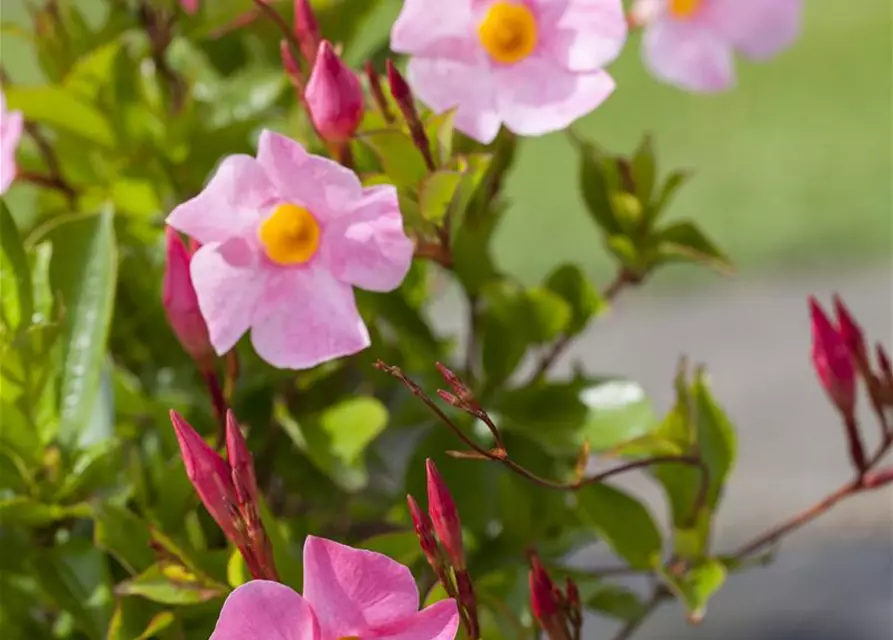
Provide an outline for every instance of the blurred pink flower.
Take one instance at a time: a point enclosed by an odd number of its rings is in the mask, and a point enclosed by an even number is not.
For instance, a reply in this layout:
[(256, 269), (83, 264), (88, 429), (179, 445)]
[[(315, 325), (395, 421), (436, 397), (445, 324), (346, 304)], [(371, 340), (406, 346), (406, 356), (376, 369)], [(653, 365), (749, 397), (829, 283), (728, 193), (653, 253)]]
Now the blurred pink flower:
[(191, 15), (196, 13), (199, 8), (199, 0), (180, 0), (180, 4), (183, 9), (186, 13)]
[(352, 286), (374, 291), (391, 291), (400, 285), (411, 264), (413, 245), (404, 232), (395, 188), (387, 184), (364, 188), (355, 173), (328, 159), (308, 154), (298, 142), (267, 130), (261, 133), (257, 158), (238, 154), (224, 159), (202, 193), (175, 208), (166, 222), (204, 245), (192, 257), (191, 273), (201, 311), (208, 325), (211, 343), (219, 355), (229, 351), (249, 328), (256, 353), (277, 368), (307, 369), (327, 360), (355, 353), (369, 346), (369, 334), (356, 307)]
[(802, 0), (636, 0), (632, 12), (634, 22), (644, 25), (643, 54), (646, 64), (655, 76), (666, 82), (695, 92), (717, 92), (730, 88), (735, 83), (734, 52), (755, 60), (767, 59), (791, 45), (800, 30)]
[(263, 580), (248, 582), (231, 593), (224, 604), (210, 640), (245, 640), (249, 638), (288, 640), (336, 640), (340, 638), (377, 638), (383, 640), (451, 640), (456, 637), (459, 621), (458, 611), (454, 599), (443, 600), (419, 611), (419, 594), (413, 577), (407, 567), (379, 553), (356, 549), (314, 536), (307, 536), (303, 555), (304, 577), (303, 597), (283, 584)]
[(408, 79), (416, 95), (438, 113), (456, 107), (455, 127), (485, 144), (495, 139), (501, 124), (520, 135), (538, 135), (564, 128), (602, 103), (614, 89), (614, 80), (601, 68), (617, 56), (625, 41), (627, 29), (621, 0), (406, 0), (391, 33), (391, 49), (413, 56), (408, 65)]
[(17, 167), (15, 155), (18, 147), (23, 129), (24, 121), (22, 111), (7, 111), (5, 97), (0, 91), (0, 194), (5, 193), (11, 185), (17, 173)]
[(334, 51), (330, 43), (324, 40), (320, 43), (314, 66), (304, 93), (304, 98), (315, 128), (324, 140), (331, 143), (342, 143), (353, 137), (364, 115), (364, 98), (359, 80), (352, 70), (345, 65)]

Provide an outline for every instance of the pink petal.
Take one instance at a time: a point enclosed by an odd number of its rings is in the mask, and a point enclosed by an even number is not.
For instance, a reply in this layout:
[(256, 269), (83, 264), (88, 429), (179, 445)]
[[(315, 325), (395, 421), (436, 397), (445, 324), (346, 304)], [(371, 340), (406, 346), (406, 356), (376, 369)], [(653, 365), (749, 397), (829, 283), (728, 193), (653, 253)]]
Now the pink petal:
[(254, 158), (246, 155), (235, 155), (226, 157), (201, 193), (175, 208), (166, 219), (168, 224), (203, 244), (223, 242), (259, 220), (263, 209), (275, 200), (276, 194), (262, 167)]
[(482, 60), (472, 65), (443, 59), (413, 58), (408, 63), (407, 72), (408, 80), (418, 98), (436, 112), (441, 113), (458, 106), (454, 121), (457, 129), (484, 144), (488, 144), (496, 137), (501, 123), (497, 113), (493, 77), (488, 64)]
[(391, 51), (429, 58), (444, 58), (457, 61), (472, 62), (477, 58), (474, 49), (479, 46), (474, 31), (474, 19), (471, 0), (455, 0), (432, 2), (428, 0), (405, 0), (401, 11), (391, 30)]
[(270, 266), (268, 279), (251, 318), (251, 341), (258, 355), (272, 365), (279, 368), (300, 369), (310, 368), (328, 360), (353, 354), (366, 348), (370, 343), (369, 334), (356, 306), (352, 289), (348, 284), (337, 281), (331, 273), (314, 263), (305, 267), (285, 269)]
[(261, 580), (255, 580), (238, 587), (227, 598), (222, 608), (214, 631), (208, 640), (317, 640), (319, 636), (318, 624), (311, 608), (307, 601), (289, 587), (276, 582)]
[(521, 135), (538, 135), (563, 129), (580, 117), (595, 109), (613, 92), (616, 83), (604, 70), (588, 73), (574, 73), (562, 68), (546, 55), (534, 55), (515, 65), (498, 68), (494, 72), (496, 79), (499, 115), (507, 128)]
[(627, 23), (621, 0), (540, 0), (542, 7), (541, 27), (544, 31), (541, 36), (544, 45), (560, 65), (571, 71), (594, 71), (603, 67), (618, 56), (626, 40), (627, 34)]
[(364, 197), (359, 207), (350, 214), (332, 222), (324, 231), (322, 246), (326, 253), (326, 262), (333, 275), (342, 282), (373, 291), (390, 291), (398, 287), (405, 277), (411, 265), (414, 248), (412, 242), (404, 233), (402, 216), (399, 208), (396, 188), (388, 185), (364, 189)]
[(262, 267), (262, 258), (246, 239), (234, 238), (222, 244), (216, 243), (204, 245), (193, 255), (190, 270), (201, 312), (208, 326), (210, 341), (218, 354), (222, 355), (231, 349), (248, 329), (254, 309), (262, 293), (266, 275)]
[(367, 634), (370, 627), (386, 627), (397, 631), (399, 622), (418, 611), (419, 597), (415, 582), (408, 568), (379, 553), (348, 547), (326, 539), (308, 536), (304, 546), (304, 597), (311, 605), (320, 623), (323, 637), (330, 638)]
[(371, 632), (371, 637), (381, 640), (453, 640), (456, 636), (459, 624), (459, 616), (455, 599), (446, 599), (438, 602), (397, 622), (376, 628)]
[(0, 108), (0, 194), (5, 193), (11, 185), (17, 173), (16, 153), (20, 140), (23, 128), (23, 114), (19, 111), (6, 112), (5, 107), (5, 98)]
[(257, 160), (264, 169), (281, 197), (289, 202), (307, 207), (322, 222), (342, 214), (363, 195), (360, 180), (352, 171), (329, 159), (309, 154), (297, 141), (265, 129), (260, 136), (258, 147)]
[(802, 0), (748, 0), (744, 2), (740, 0), (713, 0), (705, 8), (705, 20), (709, 21), (738, 50), (747, 56), (756, 59), (766, 59), (778, 53), (791, 45), (800, 32), (802, 13)]
[(735, 80), (731, 46), (716, 33), (698, 23), (680, 22), (668, 19), (662, 19), (656, 21), (645, 29), (643, 44), (643, 54), (646, 64), (655, 76), (669, 83), (697, 92), (715, 92), (730, 88)]

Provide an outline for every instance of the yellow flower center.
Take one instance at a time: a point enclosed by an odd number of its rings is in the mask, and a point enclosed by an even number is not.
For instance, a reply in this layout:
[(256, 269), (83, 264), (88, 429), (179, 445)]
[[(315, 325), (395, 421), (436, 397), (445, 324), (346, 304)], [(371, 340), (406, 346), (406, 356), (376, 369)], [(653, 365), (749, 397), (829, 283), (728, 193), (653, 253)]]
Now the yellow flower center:
[(479, 37), (482, 45), (491, 58), (497, 62), (505, 64), (512, 64), (521, 61), (533, 52), (537, 43), (537, 26), (535, 16), (526, 5), (503, 1), (492, 4), (478, 28)]
[(258, 235), (268, 257), (273, 261), (282, 265), (292, 265), (305, 263), (311, 259), (318, 249), (320, 237), (320, 227), (311, 212), (304, 208), (293, 204), (283, 204), (276, 207), (272, 214), (260, 225)]
[(682, 19), (689, 19), (696, 13), (704, 0), (670, 0), (669, 8), (670, 12), (674, 17)]

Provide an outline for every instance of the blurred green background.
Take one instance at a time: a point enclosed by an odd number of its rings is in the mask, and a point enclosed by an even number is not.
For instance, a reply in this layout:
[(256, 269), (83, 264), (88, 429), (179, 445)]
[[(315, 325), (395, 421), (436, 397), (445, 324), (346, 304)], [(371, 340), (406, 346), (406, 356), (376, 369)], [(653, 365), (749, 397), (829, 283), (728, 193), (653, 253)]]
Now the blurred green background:
[[(807, 0), (803, 35), (793, 48), (773, 61), (758, 65), (740, 62), (737, 90), (718, 96), (691, 95), (652, 80), (640, 63), (639, 36), (633, 36), (620, 60), (611, 67), (619, 88), (604, 106), (578, 123), (577, 132), (615, 151), (632, 151), (642, 131), (654, 132), (662, 168), (686, 167), (695, 171), (695, 178), (680, 193), (669, 215), (696, 218), (729, 253), (745, 277), (824, 267), (858, 266), (875, 263), (892, 255), (891, 167), (891, 3), (887, 0)], [(576, 157), (564, 136), (558, 134), (524, 141), (521, 158), (507, 186), (513, 205), (497, 238), (497, 257), (503, 267), (525, 280), (539, 279), (560, 261), (577, 261), (599, 274), (610, 264), (583, 208), (576, 182)], [(358, 63), (386, 32), (400, 8), (400, 0), (382, 0), (370, 16), (363, 37), (348, 50), (348, 59)], [(28, 46), (8, 31), (2, 38), (2, 61), (17, 82), (40, 82)], [(669, 269), (659, 276), (664, 283), (699, 282), (708, 277), (689, 269)], [(25, 0), (2, 0), (2, 19), (26, 22)], [(83, 0), (79, 3), (101, 12), (104, 0)], [(20, 189), (19, 200), (28, 199), (27, 190)]]

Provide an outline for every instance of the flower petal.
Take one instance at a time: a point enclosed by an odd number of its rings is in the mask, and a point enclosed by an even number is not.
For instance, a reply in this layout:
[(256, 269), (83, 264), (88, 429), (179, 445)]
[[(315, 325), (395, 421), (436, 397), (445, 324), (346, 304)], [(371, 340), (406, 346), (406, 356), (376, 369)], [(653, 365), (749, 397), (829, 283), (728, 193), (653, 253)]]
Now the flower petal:
[(412, 242), (403, 231), (403, 219), (399, 208), (396, 187), (383, 185), (365, 189), (362, 204), (352, 213), (332, 222), (325, 230), (321, 246), (325, 253), (325, 260), (334, 277), (343, 282), (371, 291), (390, 291), (398, 287), (405, 277), (411, 265), (414, 248)]
[(418, 98), (436, 112), (441, 113), (457, 106), (454, 122), (457, 129), (484, 144), (488, 144), (496, 137), (501, 123), (497, 113), (493, 77), (486, 62), (480, 61), (472, 65), (443, 59), (413, 58), (408, 62), (407, 73), (409, 82)]
[(617, 57), (622, 49), (627, 37), (627, 23), (621, 0), (565, 0), (561, 2), (552, 1), (544, 4), (541, 19), (545, 32), (542, 36), (544, 44), (557, 62), (570, 71), (594, 71), (600, 69)]
[(276, 582), (261, 580), (255, 580), (238, 587), (227, 598), (221, 610), (216, 626), (209, 640), (246, 640), (255, 638), (265, 640), (317, 640), (319, 636), (318, 623), (308, 602), (289, 587)]
[(498, 113), (508, 129), (522, 135), (539, 135), (565, 128), (577, 119), (595, 109), (613, 92), (616, 83), (604, 70), (588, 73), (574, 73), (562, 68), (546, 55), (534, 55), (515, 65), (500, 68), (495, 71), (498, 101)]
[(395, 52), (430, 58), (444, 58), (457, 61), (474, 62), (476, 54), (472, 50), (479, 45), (474, 36), (472, 4), (472, 0), (451, 0), (447, 2), (431, 2), (427, 0), (405, 0), (402, 9), (391, 30), (391, 49)]
[(700, 24), (680, 22), (669, 19), (659, 19), (646, 28), (643, 41), (643, 54), (646, 64), (655, 76), (669, 83), (697, 92), (715, 92), (730, 88), (735, 81), (732, 48), (720, 35)]
[(365, 636), (371, 628), (386, 626), (396, 630), (395, 624), (418, 611), (419, 597), (415, 582), (408, 568), (384, 555), (370, 551), (357, 549), (309, 535), (304, 544), (304, 597), (311, 605), (319, 621), (323, 637)]
[(251, 319), (251, 341), (259, 356), (275, 367), (293, 369), (307, 369), (329, 360), (353, 354), (366, 348), (370, 343), (368, 331), (357, 310), (351, 285), (337, 281), (328, 271), (314, 263), (303, 268), (270, 268), (268, 277)]
[(24, 121), (22, 111), (5, 112), (5, 101), (0, 107), (0, 147), (0, 194), (5, 193), (11, 185), (17, 174), (16, 152), (20, 141)]
[(255, 159), (246, 155), (233, 155), (225, 158), (201, 193), (175, 208), (167, 218), (167, 224), (190, 236), (202, 244), (219, 243), (239, 234), (243, 229), (259, 220), (263, 210), (275, 199), (275, 192), (263, 169)]
[(769, 58), (792, 44), (800, 31), (803, 5), (802, 0), (748, 0), (744, 3), (740, 0), (714, 0), (705, 6), (705, 20), (710, 22), (738, 50), (747, 56), (757, 60)]
[(372, 635), (378, 640), (453, 640), (456, 636), (459, 624), (459, 616), (456, 601), (451, 598), (437, 602), (421, 611), (396, 622), (374, 629)]
[(242, 238), (233, 238), (222, 244), (214, 243), (202, 246), (193, 256), (190, 267), (190, 272), (197, 296), (200, 310), (207, 324), (211, 343), (218, 354), (222, 355), (231, 349), (249, 328), (252, 312), (263, 290), (265, 276), (260, 257), (248, 241)]
[(362, 188), (359, 179), (352, 171), (329, 159), (309, 154), (301, 144), (285, 136), (265, 129), (259, 139), (257, 159), (274, 185), (280, 197), (292, 203), (305, 206), (322, 222), (346, 212), (353, 203), (362, 196)]

